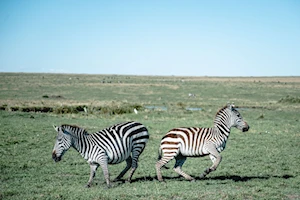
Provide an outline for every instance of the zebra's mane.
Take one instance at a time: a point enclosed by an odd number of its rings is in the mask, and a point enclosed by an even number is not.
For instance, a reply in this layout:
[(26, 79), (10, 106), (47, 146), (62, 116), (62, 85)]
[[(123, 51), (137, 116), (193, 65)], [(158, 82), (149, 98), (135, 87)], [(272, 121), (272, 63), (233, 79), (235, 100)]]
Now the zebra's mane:
[(229, 104), (227, 105), (226, 105), (217, 112), (215, 116), (216, 117), (221, 113), (229, 107), (227, 106), (231, 105), (233, 111), (234, 109), (236, 112), (235, 105), (231, 104)]
[(76, 130), (76, 132), (82, 132), (84, 134), (89, 134), (85, 129), (80, 127), (76, 125), (75, 125), (64, 124), (60, 126), (66, 129), (72, 130), (72, 131)]
[(216, 117), (226, 109), (229, 107), (226, 105), (220, 109), (219, 110), (216, 114), (215, 117)]

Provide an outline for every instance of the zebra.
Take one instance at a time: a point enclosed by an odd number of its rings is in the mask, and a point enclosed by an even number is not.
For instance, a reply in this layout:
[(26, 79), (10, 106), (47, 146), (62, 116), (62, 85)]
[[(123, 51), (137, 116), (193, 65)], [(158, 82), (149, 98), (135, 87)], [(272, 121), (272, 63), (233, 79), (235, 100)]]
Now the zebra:
[(213, 163), (211, 167), (206, 169), (199, 177), (203, 178), (211, 172), (216, 170), (222, 159), (220, 152), (225, 149), (226, 142), (229, 136), (231, 127), (235, 127), (244, 132), (248, 131), (250, 127), (244, 120), (233, 104), (229, 104), (217, 112), (214, 122), (214, 127), (210, 128), (199, 128), (195, 127), (183, 128), (176, 128), (171, 130), (162, 138), (159, 150), (159, 154), (158, 161), (155, 166), (158, 180), (163, 181), (161, 170), (162, 167), (171, 160), (175, 158), (176, 162), (174, 167), (174, 171), (188, 180), (194, 181), (194, 178), (193, 178), (182, 170), (182, 167), (187, 157), (201, 157), (209, 155), (210, 158)]
[(64, 124), (58, 127), (57, 126), (53, 126), (58, 133), (52, 154), (52, 158), (56, 162), (60, 161), (65, 152), (71, 147), (75, 148), (90, 165), (90, 177), (86, 186), (90, 188), (97, 169), (100, 165), (101, 166), (107, 186), (110, 187), (110, 178), (108, 170), (108, 164), (117, 164), (123, 162), (125, 159), (127, 164), (124, 170), (118, 175), (114, 181), (119, 181), (130, 168), (131, 168), (127, 181), (130, 182), (133, 175), (138, 166), (138, 159), (141, 153), (142, 153), (149, 138), (149, 134), (147, 128), (141, 123), (130, 121), (131, 122), (120, 123), (94, 133), (90, 134), (83, 128), (77, 126)]

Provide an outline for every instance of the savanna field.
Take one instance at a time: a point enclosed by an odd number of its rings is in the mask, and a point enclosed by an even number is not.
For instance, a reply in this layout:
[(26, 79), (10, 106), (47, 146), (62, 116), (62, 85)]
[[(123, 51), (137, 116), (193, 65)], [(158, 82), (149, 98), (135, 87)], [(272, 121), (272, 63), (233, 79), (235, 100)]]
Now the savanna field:
[[(1, 172), (0, 183), (0, 199), (153, 199), (300, 199), (300, 123), (300, 77), (208, 77), (144, 76), (52, 74), (0, 73), (0, 168)], [(133, 177), (132, 183), (125, 182), (126, 174), (123, 181), (112, 183), (112, 188), (107, 189), (101, 168), (99, 168), (91, 188), (84, 188), (88, 180), (90, 171), (88, 163), (74, 149), (70, 149), (58, 163), (54, 163), (51, 156), (56, 136), (53, 125), (72, 124), (85, 128), (90, 134), (117, 123), (132, 120), (143, 123), (149, 131), (150, 139), (139, 161), (139, 166)], [(165, 182), (158, 182), (155, 170), (160, 140), (171, 128), (192, 126), (201, 127), (212, 127), (215, 113), (229, 102), (234, 102), (244, 119), (250, 126), (250, 130), (244, 133), (232, 127), (226, 148), (221, 154), (223, 158), (218, 168), (204, 179), (197, 178), (207, 168), (211, 166), (210, 157), (188, 158), (183, 167), (185, 171), (196, 179), (195, 183), (187, 181), (172, 170), (174, 160), (166, 165), (171, 169), (161, 169)], [(108, 165), (112, 180), (124, 169), (126, 162), (116, 165)]]

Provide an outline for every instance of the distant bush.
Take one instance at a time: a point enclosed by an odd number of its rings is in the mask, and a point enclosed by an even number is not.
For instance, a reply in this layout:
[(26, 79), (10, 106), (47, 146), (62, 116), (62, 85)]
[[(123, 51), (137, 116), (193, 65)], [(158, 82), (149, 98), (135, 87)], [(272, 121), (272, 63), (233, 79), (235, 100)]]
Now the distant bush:
[(67, 113), (71, 114), (75, 113), (75, 114), (79, 112), (76, 108), (78, 107), (74, 106), (69, 106), (63, 105), (65, 106), (61, 106), (54, 108), (53, 113), (58, 114), (69, 114)]
[(182, 102), (178, 102), (177, 105), (179, 107), (182, 109), (183, 109), (187, 106)]
[(101, 114), (110, 114), (108, 115), (124, 114), (133, 113), (134, 109), (141, 110), (143, 107), (141, 105), (135, 104), (124, 104), (122, 105), (110, 105), (106, 106), (90, 107), (84, 105), (76, 106), (64, 106), (58, 107), (54, 109), (54, 113), (59, 114), (73, 113), (86, 112), (94, 114), (100, 113)]
[(64, 99), (64, 97), (60, 95), (50, 95), (52, 96), (47, 95), (43, 95), (42, 98), (46, 98), (57, 99)]
[(7, 105), (6, 104), (2, 104), (4, 105), (0, 106), (0, 110), (6, 110), (7, 109)]
[(133, 113), (134, 111), (134, 109), (139, 110), (140, 110), (144, 107), (138, 104), (124, 104), (122, 105), (115, 105), (111, 106), (99, 107), (99, 110), (101, 114), (108, 114), (112, 115), (119, 114), (124, 114)]
[(280, 103), (300, 103), (300, 98), (298, 97), (292, 97), (288, 95), (286, 97), (282, 98), (277, 102)]
[(53, 112), (53, 108), (51, 107), (46, 107), (42, 106), (42, 107), (37, 106), (23, 107), (16, 106), (12, 106), (12, 107), (6, 109), (13, 111), (28, 112)]

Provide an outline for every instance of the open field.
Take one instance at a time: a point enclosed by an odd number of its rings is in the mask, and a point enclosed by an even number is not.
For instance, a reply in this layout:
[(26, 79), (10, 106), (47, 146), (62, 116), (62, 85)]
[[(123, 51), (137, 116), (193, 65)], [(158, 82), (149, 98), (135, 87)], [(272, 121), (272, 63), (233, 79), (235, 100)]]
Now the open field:
[[(1, 172), (0, 183), (0, 199), (300, 199), (300, 123), (300, 77), (238, 77), (234, 78), (220, 77), (184, 77), (99, 75), (57, 74), (0, 73), (0, 168)], [(69, 150), (58, 164), (52, 161), (51, 154), (56, 136), (52, 125), (59, 125), (65, 123), (78, 125), (85, 128), (91, 133), (116, 123), (134, 119), (146, 125), (150, 134), (150, 139), (139, 161), (139, 167), (133, 177), (133, 183), (116, 182), (111, 189), (106, 189), (101, 169), (99, 167), (93, 186), (88, 189), (84, 187), (89, 177), (89, 164), (73, 149)], [(172, 128), (184, 126), (212, 127), (216, 111), (228, 102), (235, 102), (244, 118), (250, 125), (250, 132), (243, 133), (236, 129), (232, 129), (226, 148), (222, 153), (223, 159), (218, 169), (202, 180), (189, 182), (180, 177), (171, 169), (161, 171), (167, 182), (161, 183), (156, 180), (155, 167), (159, 143), (162, 136)], [(207, 156), (202, 158), (188, 158), (183, 167), (185, 171), (196, 178), (212, 163)], [(112, 180), (125, 167), (125, 163), (109, 166), (110, 173)], [(134, 108), (138, 109), (138, 115), (133, 112)], [(172, 168), (174, 161), (167, 165)]]

